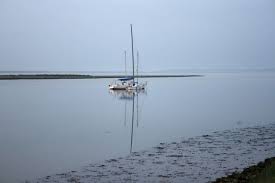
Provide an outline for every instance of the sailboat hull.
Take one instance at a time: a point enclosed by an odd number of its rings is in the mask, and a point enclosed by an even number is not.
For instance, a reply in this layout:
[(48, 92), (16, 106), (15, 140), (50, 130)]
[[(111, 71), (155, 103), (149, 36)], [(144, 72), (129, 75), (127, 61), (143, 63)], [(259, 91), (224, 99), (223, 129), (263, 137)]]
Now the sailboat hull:
[(109, 88), (111, 90), (126, 90), (127, 88), (127, 86), (121, 85), (110, 85)]

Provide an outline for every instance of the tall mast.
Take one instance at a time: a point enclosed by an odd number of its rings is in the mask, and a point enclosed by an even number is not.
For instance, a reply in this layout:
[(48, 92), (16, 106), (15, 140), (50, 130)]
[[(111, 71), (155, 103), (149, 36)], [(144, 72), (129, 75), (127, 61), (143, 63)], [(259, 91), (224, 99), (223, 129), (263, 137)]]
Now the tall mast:
[(125, 49), (124, 54), (125, 68), (125, 78), (127, 75), (127, 68), (126, 55), (126, 50)]
[(136, 74), (137, 80), (136, 78), (137, 81), (137, 85), (138, 83), (138, 73), (139, 59), (139, 52), (137, 50), (137, 63)]
[(133, 81), (135, 81), (134, 72), (135, 72), (134, 69), (134, 52), (133, 39), (133, 35), (132, 24), (130, 24), (131, 28), (131, 39), (132, 53), (132, 60), (133, 64), (132, 62), (133, 68)]

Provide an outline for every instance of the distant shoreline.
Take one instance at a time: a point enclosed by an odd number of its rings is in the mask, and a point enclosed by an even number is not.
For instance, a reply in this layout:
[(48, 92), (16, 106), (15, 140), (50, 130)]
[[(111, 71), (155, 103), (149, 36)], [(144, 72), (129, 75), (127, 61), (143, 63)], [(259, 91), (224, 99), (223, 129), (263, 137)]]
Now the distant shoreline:
[[(6, 75), (8, 74), (4, 75), (0, 75), (0, 80), (25, 80), (44, 79), (97, 79), (116, 78), (122, 78), (127, 77), (129, 76), (121, 75), (91, 75), (71, 74), (12, 74)], [(137, 78), (159, 78), (178, 77), (201, 77), (204, 75), (140, 75), (138, 76), (134, 76)]]

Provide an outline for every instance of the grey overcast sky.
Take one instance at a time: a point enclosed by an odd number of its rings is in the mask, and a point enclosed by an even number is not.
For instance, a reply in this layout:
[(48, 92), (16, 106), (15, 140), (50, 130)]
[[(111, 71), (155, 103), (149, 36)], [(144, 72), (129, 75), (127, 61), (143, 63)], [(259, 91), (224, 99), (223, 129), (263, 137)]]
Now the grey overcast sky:
[[(0, 70), (63, 71), (109, 71), (120, 70), (124, 69), (123, 51), (130, 53), (130, 22), (134, 27), (135, 49), (140, 51), (141, 69), (146, 71), (168, 69), (201, 68), (240, 68), (275, 67), (275, 0), (269, 0), (0, 0)], [(130, 54), (128, 60), (130, 65)]]

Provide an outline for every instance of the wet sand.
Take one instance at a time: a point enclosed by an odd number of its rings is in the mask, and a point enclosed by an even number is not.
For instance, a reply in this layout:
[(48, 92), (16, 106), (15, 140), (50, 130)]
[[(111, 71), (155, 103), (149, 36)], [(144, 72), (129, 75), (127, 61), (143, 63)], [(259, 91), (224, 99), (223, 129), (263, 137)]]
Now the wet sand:
[(222, 131), (187, 139), (183, 139), (179, 142), (166, 143), (162, 143), (155, 147), (142, 152), (133, 152), (130, 156), (115, 159), (111, 159), (98, 163), (88, 165), (78, 170), (58, 174), (49, 176), (32, 181), (44, 183), (47, 182), (191, 182), (202, 183), (214, 181), (218, 178), (232, 174), (234, 172), (240, 172), (245, 168), (254, 165), (267, 158), (275, 156), (275, 124), (268, 124), (270, 125), (249, 127), (240, 129)]

